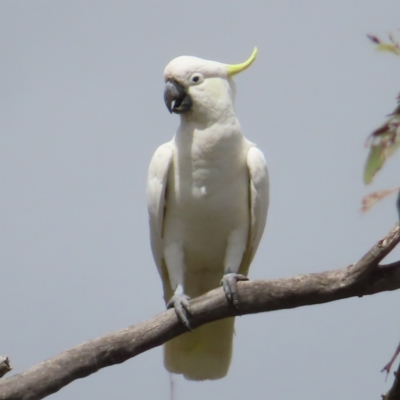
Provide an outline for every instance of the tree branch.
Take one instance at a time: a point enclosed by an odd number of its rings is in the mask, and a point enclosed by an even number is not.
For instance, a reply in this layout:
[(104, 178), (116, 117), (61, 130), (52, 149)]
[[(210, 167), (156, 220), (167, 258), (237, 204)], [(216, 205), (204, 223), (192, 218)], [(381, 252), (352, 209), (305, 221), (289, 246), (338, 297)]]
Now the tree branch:
[[(168, 310), (146, 321), (100, 338), (95, 339), (79, 345), (37, 365), (20, 374), (15, 375), (0, 382), (0, 400), (36, 400), (41, 399), (59, 390), (76, 379), (86, 377), (102, 368), (123, 362), (143, 352), (160, 345), (186, 331), (177, 318), (174, 310)], [(348, 267), (332, 271), (303, 275), (282, 279), (239, 282), (240, 310), (241, 315), (279, 310), (329, 302), (356, 296), (360, 297), (386, 291), (400, 289), (400, 262), (382, 266), (377, 265), (400, 241), (400, 231), (398, 223), (387, 236), (381, 240), (357, 263)], [(239, 314), (236, 310), (228, 305), (222, 289), (218, 288), (190, 302), (191, 310), (191, 325), (195, 328), (206, 323)]]
[(10, 365), (9, 358), (5, 356), (0, 356), (0, 378), (4, 376), (7, 373), (12, 370), (12, 366)]
[(382, 400), (399, 400), (400, 398), (400, 364), (397, 370), (394, 374), (395, 375), (395, 379), (393, 384), (390, 390), (384, 395), (382, 395)]

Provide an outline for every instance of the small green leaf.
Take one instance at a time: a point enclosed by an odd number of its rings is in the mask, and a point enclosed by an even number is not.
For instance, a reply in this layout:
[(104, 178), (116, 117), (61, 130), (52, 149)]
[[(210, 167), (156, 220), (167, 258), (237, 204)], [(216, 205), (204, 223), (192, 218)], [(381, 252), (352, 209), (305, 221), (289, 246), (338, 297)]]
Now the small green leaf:
[(384, 124), (373, 132), (369, 137), (367, 141), (367, 145), (370, 149), (364, 168), (364, 183), (367, 184), (371, 183), (375, 175), (383, 166), (387, 158), (391, 156), (400, 146), (400, 106), (397, 107)]
[(376, 48), (379, 52), (380, 51), (390, 52), (396, 55), (400, 56), (400, 51), (396, 45), (389, 43), (381, 43), (376, 46)]
[(378, 36), (370, 34), (366, 36), (375, 44), (375, 48), (380, 51), (389, 52), (390, 52), (396, 55), (400, 56), (400, 44), (392, 33), (390, 33), (389, 36), (389, 42), (385, 42), (381, 40)]
[(367, 184), (371, 183), (375, 175), (382, 167), (385, 161), (383, 154), (383, 145), (384, 144), (380, 143), (376, 145), (371, 145), (370, 151), (367, 158), (364, 169), (364, 183)]

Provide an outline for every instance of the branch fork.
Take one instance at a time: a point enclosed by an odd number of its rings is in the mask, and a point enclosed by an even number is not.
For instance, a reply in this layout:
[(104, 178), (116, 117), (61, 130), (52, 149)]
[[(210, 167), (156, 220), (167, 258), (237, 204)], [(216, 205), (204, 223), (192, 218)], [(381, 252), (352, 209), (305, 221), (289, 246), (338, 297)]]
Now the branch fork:
[[(381, 240), (372, 247), (356, 264), (336, 270), (303, 275), (281, 279), (238, 282), (241, 315), (272, 311), (330, 302), (351, 297), (360, 297), (381, 292), (400, 289), (400, 262), (380, 266), (381, 261), (400, 242), (400, 230), (398, 222), (393, 229)], [(121, 363), (184, 333), (186, 329), (178, 319), (174, 310), (168, 310), (144, 322), (96, 339), (91, 340), (59, 354), (21, 373), (0, 381), (0, 400), (38, 400), (56, 392), (73, 381), (90, 375), (102, 368)], [(226, 297), (222, 289), (218, 288), (190, 301), (191, 317), (191, 325), (195, 328), (209, 322), (237, 315), (238, 311), (227, 303)], [(385, 397), (385, 400), (392, 400), (396, 397)]]

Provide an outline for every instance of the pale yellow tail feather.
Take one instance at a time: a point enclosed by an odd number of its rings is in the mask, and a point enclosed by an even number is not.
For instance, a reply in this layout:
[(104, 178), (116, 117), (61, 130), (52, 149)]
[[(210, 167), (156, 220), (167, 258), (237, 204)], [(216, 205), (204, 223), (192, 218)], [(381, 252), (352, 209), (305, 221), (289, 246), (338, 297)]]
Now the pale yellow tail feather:
[(192, 331), (175, 338), (165, 344), (164, 349), (164, 364), (167, 370), (172, 373), (181, 374), (188, 380), (212, 380), (219, 379), (225, 376), (228, 372), (232, 354), (232, 346), (234, 330), (234, 318), (228, 318), (204, 325)]

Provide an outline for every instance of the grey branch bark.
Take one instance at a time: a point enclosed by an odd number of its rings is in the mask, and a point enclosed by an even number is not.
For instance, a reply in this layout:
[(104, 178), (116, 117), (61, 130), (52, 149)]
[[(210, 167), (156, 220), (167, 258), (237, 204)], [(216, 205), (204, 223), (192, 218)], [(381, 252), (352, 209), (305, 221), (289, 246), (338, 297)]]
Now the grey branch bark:
[[(355, 264), (345, 268), (326, 272), (303, 275), (282, 279), (239, 282), (240, 311), (241, 315), (279, 310), (329, 302), (352, 297), (360, 297), (386, 291), (400, 289), (400, 262), (384, 265), (378, 265), (382, 260), (400, 241), (400, 231), (398, 223), (394, 228)], [(176, 316), (172, 308), (146, 321), (111, 334), (83, 343), (37, 365), (20, 374), (12, 376), (0, 382), (0, 400), (36, 400), (41, 399), (59, 390), (76, 379), (86, 377), (102, 368), (123, 362), (139, 354), (162, 344), (183, 333), (185, 329)], [(209, 322), (228, 317), (238, 315), (237, 310), (228, 305), (223, 291), (219, 288), (191, 301), (191, 323), (194, 328)]]
[(9, 358), (5, 356), (0, 356), (0, 378), (4, 376), (7, 373), (12, 370), (12, 368), (9, 361)]

